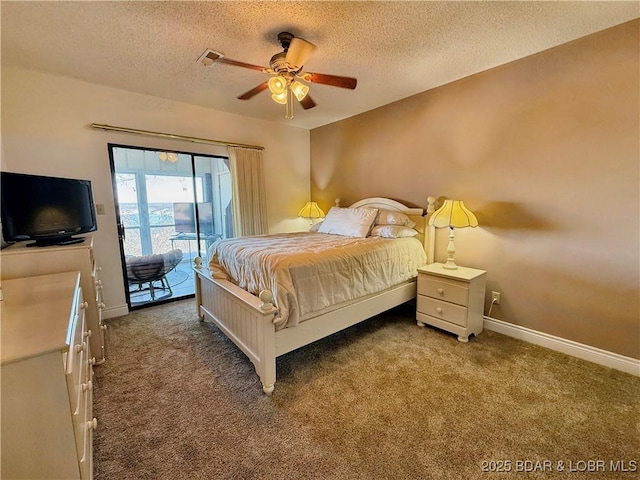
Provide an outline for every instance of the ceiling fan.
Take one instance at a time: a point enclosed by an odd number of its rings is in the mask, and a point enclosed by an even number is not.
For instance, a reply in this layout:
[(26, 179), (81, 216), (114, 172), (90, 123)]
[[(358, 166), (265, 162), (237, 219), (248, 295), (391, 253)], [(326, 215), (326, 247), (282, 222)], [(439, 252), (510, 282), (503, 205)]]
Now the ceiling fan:
[(221, 63), (255, 70), (273, 75), (270, 79), (236, 98), (247, 101), (262, 91), (269, 89), (275, 102), (286, 105), (285, 119), (293, 119), (293, 99), (295, 98), (304, 109), (314, 108), (316, 104), (308, 94), (309, 86), (302, 82), (314, 83), (355, 90), (357, 83), (357, 79), (349, 77), (307, 72), (302, 72), (304, 65), (309, 59), (317, 47), (311, 43), (288, 32), (280, 32), (277, 37), (284, 51), (271, 56), (269, 67), (264, 67), (234, 60), (225, 57), (222, 53), (207, 48), (197, 61), (208, 67), (214, 63)]

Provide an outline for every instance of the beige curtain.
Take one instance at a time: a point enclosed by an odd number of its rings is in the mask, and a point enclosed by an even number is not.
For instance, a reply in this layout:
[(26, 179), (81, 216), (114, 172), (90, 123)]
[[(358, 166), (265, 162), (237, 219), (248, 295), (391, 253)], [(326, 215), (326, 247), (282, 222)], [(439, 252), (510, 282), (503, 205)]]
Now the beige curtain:
[(264, 179), (263, 154), (260, 150), (229, 146), (228, 149), (230, 170), (232, 182), (232, 192), (233, 230), (236, 237), (268, 233), (266, 198)]

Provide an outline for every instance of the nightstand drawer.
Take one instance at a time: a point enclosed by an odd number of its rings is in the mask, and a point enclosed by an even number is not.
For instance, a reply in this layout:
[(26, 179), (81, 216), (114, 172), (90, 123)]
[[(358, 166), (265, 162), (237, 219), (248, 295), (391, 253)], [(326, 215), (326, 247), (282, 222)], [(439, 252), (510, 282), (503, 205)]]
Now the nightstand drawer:
[(418, 295), (417, 300), (417, 312), (424, 314), (458, 325), (465, 327), (467, 324), (467, 308), (462, 306), (434, 299), (423, 295)]
[(452, 280), (437, 279), (425, 275), (421, 275), (418, 284), (418, 294), (453, 303), (464, 306), (468, 305), (469, 292), (468, 283), (459, 282)]

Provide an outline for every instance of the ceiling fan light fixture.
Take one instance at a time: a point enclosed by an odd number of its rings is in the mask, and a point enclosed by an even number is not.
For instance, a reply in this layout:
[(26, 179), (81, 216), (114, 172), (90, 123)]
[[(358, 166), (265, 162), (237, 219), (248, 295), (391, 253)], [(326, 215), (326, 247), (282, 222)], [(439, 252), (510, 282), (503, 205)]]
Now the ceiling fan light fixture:
[[(286, 79), (282, 76), (278, 75), (273, 77), (269, 79), (268, 84), (269, 89), (273, 95), (281, 95), (286, 91), (287, 83)], [(286, 95), (285, 97), (285, 103), (286, 101)]]
[(161, 161), (163, 162), (167, 161), (171, 163), (176, 163), (178, 160), (178, 156), (176, 153), (170, 152), (158, 152), (158, 156)]
[(302, 101), (305, 98), (309, 91), (309, 87), (297, 81), (294, 81), (291, 86), (291, 89), (296, 97), (298, 101)]
[(288, 32), (279, 32), (278, 41), (284, 50), (272, 56), (269, 62), (269, 68), (226, 58), (219, 52), (208, 50), (201, 56), (200, 61), (207, 65), (217, 62), (229, 65), (255, 70), (271, 75), (271, 77), (250, 90), (237, 97), (240, 100), (249, 100), (265, 90), (269, 90), (273, 101), (286, 107), (285, 119), (292, 119), (294, 107), (297, 99), (303, 109), (307, 110), (316, 107), (315, 101), (308, 95), (310, 88), (306, 83), (322, 84), (352, 90), (356, 88), (357, 82), (356, 78), (318, 73), (302, 72), (303, 67), (316, 49), (315, 45)]
[(276, 102), (280, 104), (286, 105), (287, 103), (287, 93), (288, 92), (284, 91), (283, 92), (276, 94), (272, 94), (272, 99)]

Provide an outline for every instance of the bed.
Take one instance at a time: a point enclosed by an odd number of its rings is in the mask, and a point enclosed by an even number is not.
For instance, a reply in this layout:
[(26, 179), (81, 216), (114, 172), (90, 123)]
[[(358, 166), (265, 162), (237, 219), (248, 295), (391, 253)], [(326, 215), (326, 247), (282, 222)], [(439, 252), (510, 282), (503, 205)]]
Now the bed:
[[(425, 216), (423, 208), (412, 208), (390, 199), (376, 197), (361, 200), (346, 208), (340, 208), (338, 200), (317, 232), (249, 237), (221, 241), (212, 251), (211, 259), (204, 261), (198, 256), (194, 262), (196, 303), (198, 319), (212, 321), (252, 362), (259, 377), (265, 394), (270, 395), (274, 390), (276, 378), (276, 358), (376, 315), (415, 298), (416, 292), (415, 265), (392, 269), (400, 278), (390, 279), (391, 285), (383, 285), (371, 280), (377, 273), (368, 271), (370, 265), (379, 263), (399, 266), (397, 261), (378, 261), (392, 254), (379, 249), (391, 245), (400, 252), (400, 258), (425, 264), (433, 262), (434, 240), (433, 227), (428, 226), (429, 215), (434, 211), (435, 197), (429, 197)], [(272, 245), (285, 244), (285, 248), (303, 257), (297, 249), (303, 237), (309, 238), (314, 249), (322, 251), (320, 238), (343, 243), (347, 246), (328, 246), (326, 250), (349, 248), (368, 250), (361, 255), (374, 255), (355, 260), (363, 268), (356, 269), (358, 279), (350, 279), (344, 275), (340, 282), (355, 286), (358, 296), (331, 293), (334, 303), (319, 302), (318, 285), (312, 278), (324, 278), (326, 270), (341, 270), (324, 264), (320, 253), (307, 254), (307, 258), (318, 258), (318, 267), (325, 270), (309, 272), (314, 267), (308, 260), (303, 267), (276, 251), (272, 258), (262, 253), (270, 248), (263, 242), (273, 240)], [(343, 235), (332, 235), (331, 225), (337, 214), (371, 214), (371, 208), (377, 212), (375, 223), (366, 238), (334, 239)], [(392, 220), (399, 217), (411, 219), (409, 227), (419, 233), (413, 237), (401, 238), (383, 233), (393, 229), (407, 231), (399, 226), (390, 228), (377, 224), (383, 214)], [(308, 287), (316, 288), (313, 296), (296, 290)], [(250, 255), (238, 258), (235, 268), (228, 257), (235, 255)], [(250, 278), (246, 281), (235, 278), (234, 274), (248, 274)], [(350, 255), (339, 253), (337, 262), (344, 262)], [(291, 268), (284, 273), (275, 269), (283, 264)], [(393, 274), (385, 270), (378, 276), (390, 278)], [(335, 287), (323, 285), (320, 289), (324, 292)], [(419, 253), (408, 253), (419, 244)], [(395, 238), (379, 239), (376, 235)], [(407, 275), (407, 271), (414, 271), (413, 276)]]

